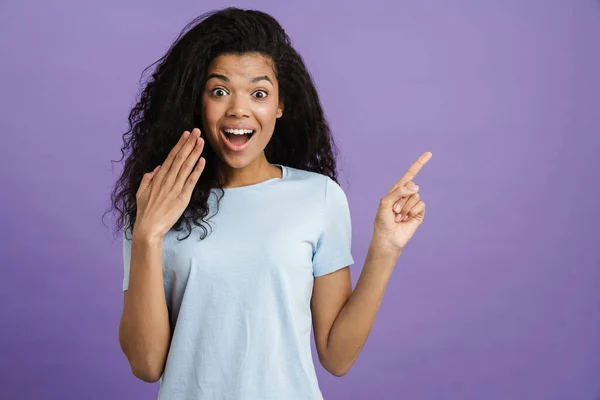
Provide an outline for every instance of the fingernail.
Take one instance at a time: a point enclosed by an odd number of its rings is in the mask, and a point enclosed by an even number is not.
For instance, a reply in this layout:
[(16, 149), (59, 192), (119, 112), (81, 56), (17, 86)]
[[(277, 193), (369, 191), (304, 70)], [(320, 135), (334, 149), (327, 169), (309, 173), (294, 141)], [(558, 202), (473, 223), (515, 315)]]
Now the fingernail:
[(184, 131), (183, 135), (181, 135), (185, 138), (189, 136), (188, 135), (191, 133), (187, 131)]
[(413, 186), (410, 190), (412, 191), (410, 192), (415, 192), (419, 190), (419, 186), (415, 186), (417, 185)]
[(394, 207), (394, 211), (397, 213), (399, 213), (401, 209), (399, 205), (395, 205)]

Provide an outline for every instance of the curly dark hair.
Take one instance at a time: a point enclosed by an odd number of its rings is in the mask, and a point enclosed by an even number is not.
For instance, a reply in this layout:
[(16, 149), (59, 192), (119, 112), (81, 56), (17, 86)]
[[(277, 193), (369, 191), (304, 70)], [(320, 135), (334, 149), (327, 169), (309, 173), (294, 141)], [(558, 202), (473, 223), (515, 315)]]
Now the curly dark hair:
[[(276, 123), (273, 135), (264, 152), (268, 162), (324, 174), (337, 182), (336, 165), (337, 148), (332, 137), (313, 81), (306, 68), (302, 58), (292, 46), (290, 39), (281, 26), (272, 16), (260, 11), (228, 8), (200, 15), (185, 27), (165, 55), (142, 72), (142, 76), (152, 66), (158, 64), (129, 115), (129, 131), (123, 134), (122, 158), (118, 162), (125, 158), (124, 167), (111, 195), (111, 210), (117, 211), (117, 231), (133, 229), (137, 212), (136, 194), (144, 174), (151, 171), (165, 159), (184, 131), (203, 126), (200, 111), (208, 67), (217, 56), (224, 54), (260, 54), (273, 60), (274, 72), (279, 84), (279, 96), (286, 110)], [(191, 235), (192, 223), (202, 228), (201, 240), (206, 237), (208, 231), (202, 223), (209, 212), (208, 199), (211, 188), (220, 189), (219, 201), (224, 194), (222, 178), (217, 173), (214, 160), (216, 155), (206, 141), (202, 156), (206, 159), (205, 169), (194, 190), (187, 208), (172, 229), (181, 231), (184, 224)]]

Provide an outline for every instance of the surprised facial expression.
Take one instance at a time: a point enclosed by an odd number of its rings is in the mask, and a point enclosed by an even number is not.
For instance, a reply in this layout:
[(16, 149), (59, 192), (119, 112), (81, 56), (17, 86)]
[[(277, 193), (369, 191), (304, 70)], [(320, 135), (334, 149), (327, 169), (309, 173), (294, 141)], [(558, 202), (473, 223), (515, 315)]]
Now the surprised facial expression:
[(221, 160), (233, 168), (243, 168), (264, 155), (264, 150), (272, 136), (277, 118), (283, 115), (283, 105), (279, 100), (279, 89), (271, 58), (257, 54), (248, 54), (238, 55), (224, 54), (215, 58), (208, 68), (207, 79), (202, 98), (203, 135)]

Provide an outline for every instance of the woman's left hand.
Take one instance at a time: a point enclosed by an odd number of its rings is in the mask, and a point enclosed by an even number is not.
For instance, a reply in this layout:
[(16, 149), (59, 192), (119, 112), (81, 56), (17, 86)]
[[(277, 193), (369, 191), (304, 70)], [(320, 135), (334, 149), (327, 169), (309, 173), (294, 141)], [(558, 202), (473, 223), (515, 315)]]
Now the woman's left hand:
[(374, 223), (374, 230), (373, 239), (375, 245), (386, 251), (401, 252), (424, 220), (425, 212), (425, 203), (420, 199), (419, 188), (413, 181), (421, 169), (432, 157), (432, 152), (426, 152), (414, 163), (391, 189), (385, 197), (381, 199)]

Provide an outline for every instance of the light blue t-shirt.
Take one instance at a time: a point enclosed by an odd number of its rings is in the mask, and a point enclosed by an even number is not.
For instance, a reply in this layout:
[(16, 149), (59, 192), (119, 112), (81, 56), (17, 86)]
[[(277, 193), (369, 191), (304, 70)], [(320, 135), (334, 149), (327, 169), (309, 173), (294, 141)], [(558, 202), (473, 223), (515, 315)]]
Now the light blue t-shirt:
[[(160, 381), (159, 400), (317, 400), (323, 398), (319, 388), (311, 354), (311, 332), (312, 324), (310, 304), (314, 277), (322, 276), (354, 263), (351, 253), (351, 222), (347, 198), (341, 187), (328, 176), (276, 164), (282, 168), (282, 178), (274, 178), (254, 185), (226, 189), (217, 213), (210, 221), (209, 235), (203, 240), (198, 239), (202, 228), (195, 227), (187, 239), (180, 241), (188, 232), (171, 230), (163, 239), (163, 277), (172, 334), (172, 339), (163, 375)], [(123, 290), (128, 288), (131, 242), (129, 233), (123, 242), (124, 273)], [(210, 217), (216, 212), (217, 190), (209, 195)]]

